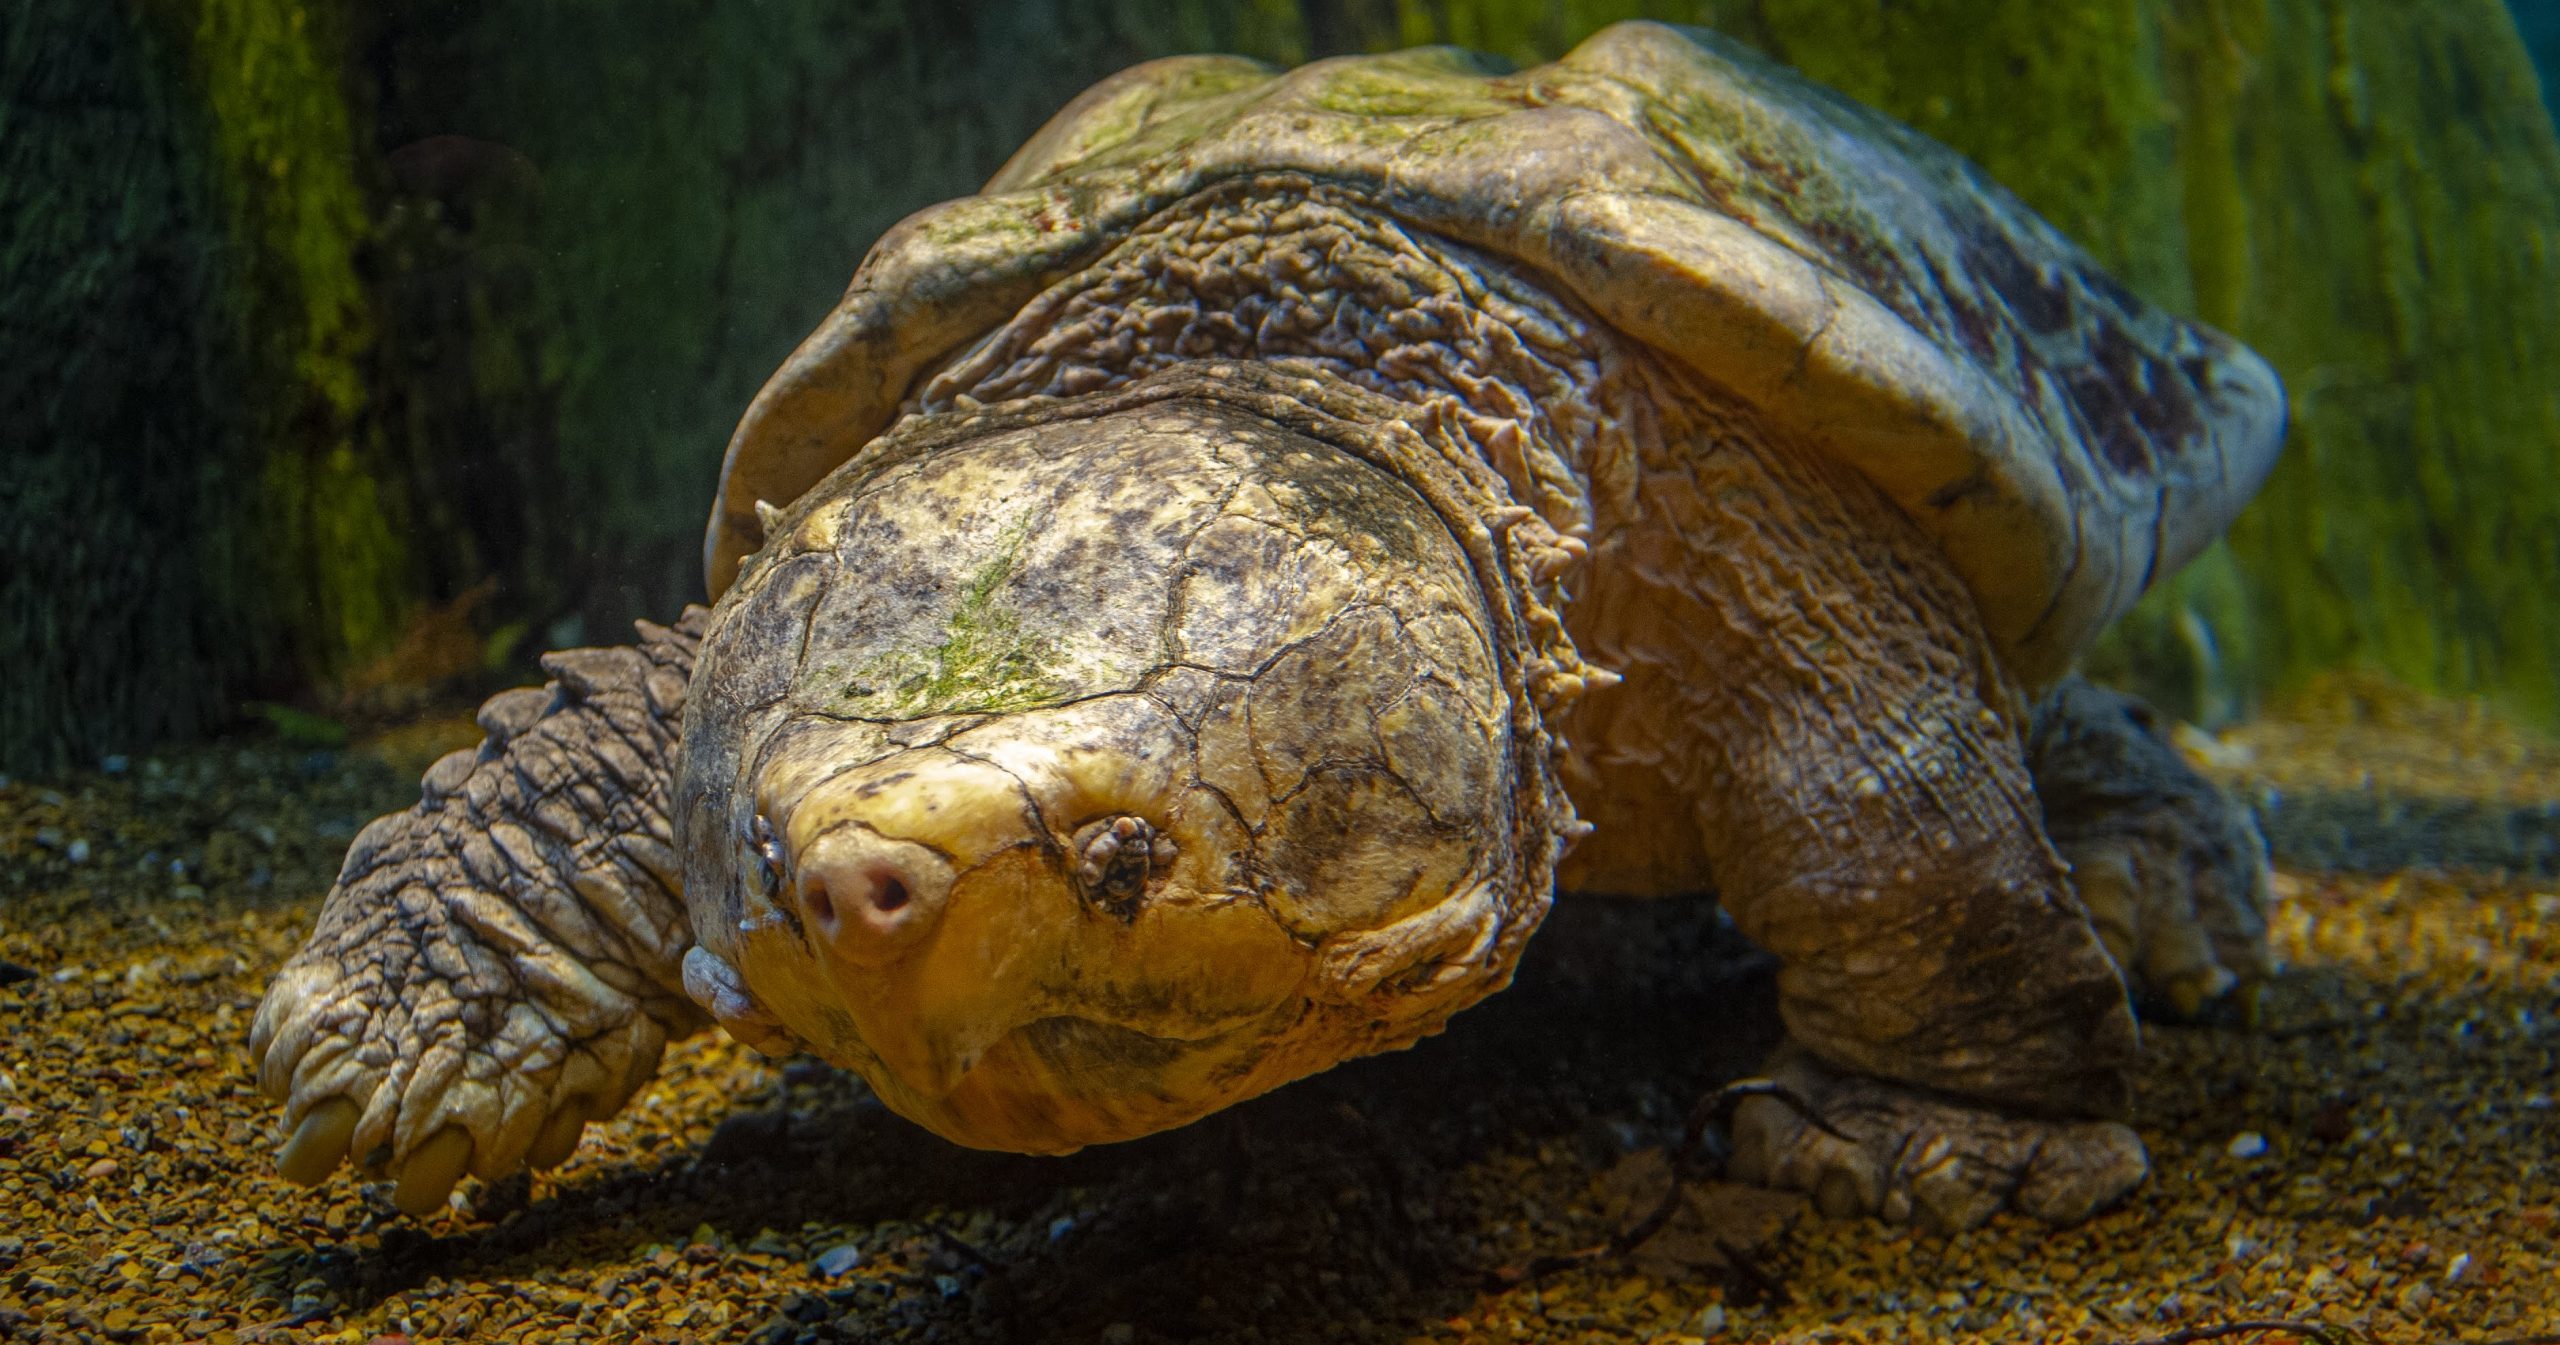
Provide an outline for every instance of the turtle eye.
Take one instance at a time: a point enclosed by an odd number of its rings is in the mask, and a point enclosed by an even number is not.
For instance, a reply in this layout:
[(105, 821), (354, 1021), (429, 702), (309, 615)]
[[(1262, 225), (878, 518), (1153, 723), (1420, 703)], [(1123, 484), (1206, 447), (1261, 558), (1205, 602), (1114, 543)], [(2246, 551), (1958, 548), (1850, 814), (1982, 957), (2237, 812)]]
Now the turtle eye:
[(1133, 919), (1150, 886), (1168, 871), (1179, 853), (1173, 841), (1144, 818), (1132, 815), (1116, 815), (1093, 820), (1077, 830), (1071, 841), (1072, 877), (1079, 893), (1092, 904), (1126, 922)]
[(780, 891), (787, 864), (787, 857), (780, 838), (767, 817), (759, 813), (752, 818), (748, 831), (749, 846), (756, 863), (757, 880), (764, 896), (773, 897)]

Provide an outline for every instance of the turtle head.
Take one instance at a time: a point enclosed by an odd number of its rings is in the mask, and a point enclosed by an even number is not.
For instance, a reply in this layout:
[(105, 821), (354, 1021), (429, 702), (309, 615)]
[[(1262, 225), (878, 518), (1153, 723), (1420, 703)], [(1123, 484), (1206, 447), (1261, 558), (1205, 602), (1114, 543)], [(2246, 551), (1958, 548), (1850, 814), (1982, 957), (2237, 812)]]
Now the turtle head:
[(766, 544), (724, 600), (697, 666), (685, 732), (687, 885), (699, 946), (687, 966), (694, 996), (742, 1037), (779, 1049), (795, 1043), (859, 1072), (892, 1108), (965, 1145), (1054, 1153), (1167, 1128), (1355, 1055), (1407, 1044), (1506, 981), (1520, 940), (1499, 937), (1527, 878), (1516, 830), (1512, 716), (1476, 575), (1448, 527), (1409, 485), (1344, 449), (1213, 403), (1176, 400), (1042, 422), (957, 423), (860, 456), (769, 523)]

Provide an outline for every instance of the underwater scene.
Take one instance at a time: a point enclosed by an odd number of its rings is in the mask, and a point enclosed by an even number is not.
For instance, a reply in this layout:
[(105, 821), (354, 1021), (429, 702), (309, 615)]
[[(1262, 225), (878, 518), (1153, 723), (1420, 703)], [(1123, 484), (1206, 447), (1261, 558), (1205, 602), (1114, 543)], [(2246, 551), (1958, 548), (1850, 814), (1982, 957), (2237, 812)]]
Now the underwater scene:
[(2560, 1343), (2560, 4), (2547, 0), (752, 0), (17, 0), (0, 36), (0, 1342), (1577, 1342)]

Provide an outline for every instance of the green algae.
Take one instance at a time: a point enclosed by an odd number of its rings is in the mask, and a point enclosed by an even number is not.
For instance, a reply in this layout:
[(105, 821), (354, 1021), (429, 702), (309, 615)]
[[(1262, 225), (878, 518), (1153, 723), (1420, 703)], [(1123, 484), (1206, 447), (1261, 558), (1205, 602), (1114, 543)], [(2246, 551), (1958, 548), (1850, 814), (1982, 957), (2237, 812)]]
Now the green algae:
[(854, 672), (843, 692), (846, 711), (862, 717), (911, 718), (928, 715), (1009, 712), (1044, 705), (1061, 694), (1050, 670), (1058, 653), (1054, 640), (1030, 630), (1000, 592), (1020, 568), (1021, 552), (1033, 529), (1028, 518), (1005, 533), (994, 555), (973, 572), (945, 624), (943, 641), (927, 651), (895, 651), (873, 659)]
[(356, 261), (372, 230), (368, 202), (354, 171), (359, 132), (343, 81), (349, 14), (334, 2), (270, 3), (265, 0), (176, 0), (162, 6), (164, 22), (182, 35), (218, 188), (247, 261), (242, 320), (258, 386), (249, 430), (259, 452), (256, 553), (265, 558), (260, 581), (294, 663), (324, 683), (390, 646), (411, 606), (414, 582), (401, 529), (403, 482), (370, 421), (373, 306)]

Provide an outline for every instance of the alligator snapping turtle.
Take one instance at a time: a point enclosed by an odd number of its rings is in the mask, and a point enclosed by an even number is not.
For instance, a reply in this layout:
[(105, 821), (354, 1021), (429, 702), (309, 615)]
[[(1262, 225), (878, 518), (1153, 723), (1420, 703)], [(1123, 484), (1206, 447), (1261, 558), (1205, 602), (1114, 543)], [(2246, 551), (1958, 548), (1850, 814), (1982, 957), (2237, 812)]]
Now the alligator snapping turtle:
[(1951, 151), (1707, 35), (1629, 23), (1522, 74), (1443, 48), (1273, 70), (1234, 58), (1159, 60), (1106, 81), (1059, 114), (977, 195), (909, 218), (872, 249), (840, 305), (753, 402), (729, 448), (706, 553), (716, 603), (622, 647), (550, 655), (551, 685), (490, 700), (484, 745), (435, 764), (418, 805), (359, 836), (308, 945), (276, 977), (253, 1032), (264, 1088), (287, 1104), (283, 1173), (313, 1183), (351, 1156), (426, 1211), (460, 1178), (556, 1163), (653, 1073), (665, 1041), (713, 1022), (768, 1052), (804, 1048), (859, 1072), (891, 1108), (963, 1144), (1048, 1153), (1162, 1130), (1356, 1055), (1406, 1046), (1504, 983), (1557, 888), (1633, 894), (1715, 890), (1740, 929), (1777, 956), (1788, 1045), (1774, 1068), (1829, 1125), (1762, 1098), (1736, 1115), (1738, 1166), (1839, 1209), (1968, 1224), (2005, 1205), (2067, 1221), (2111, 1202), (2146, 1171), (2125, 1113), (2138, 995), (2190, 1009), (2262, 971), (2264, 852), (2244, 816), (2179, 764), (2134, 704), (2063, 675), (2092, 634), (2225, 526), (2271, 465), (2283, 404), (2270, 370), (2230, 340), (2147, 308)]

